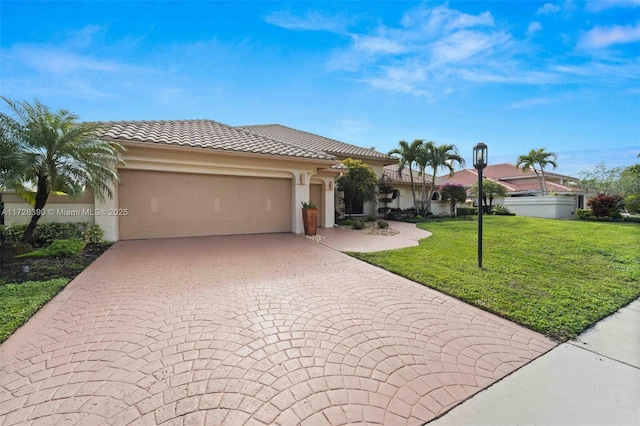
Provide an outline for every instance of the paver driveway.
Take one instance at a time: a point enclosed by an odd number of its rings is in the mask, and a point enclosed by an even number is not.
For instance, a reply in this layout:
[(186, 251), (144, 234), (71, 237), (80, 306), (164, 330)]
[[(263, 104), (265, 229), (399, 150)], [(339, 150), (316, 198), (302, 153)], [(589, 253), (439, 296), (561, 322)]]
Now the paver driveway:
[(67, 424), (239, 424), (422, 424), (553, 347), (554, 343), (540, 335), (298, 236), (284, 234), (119, 242), (74, 281), (58, 297), (2, 346), (3, 356), (0, 374), (0, 423)]

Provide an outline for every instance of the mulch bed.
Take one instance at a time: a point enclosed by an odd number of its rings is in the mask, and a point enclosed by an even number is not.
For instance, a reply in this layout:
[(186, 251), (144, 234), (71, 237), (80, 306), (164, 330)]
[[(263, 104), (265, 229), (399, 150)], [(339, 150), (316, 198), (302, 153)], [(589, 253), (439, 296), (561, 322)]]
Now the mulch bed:
[[(65, 278), (72, 279), (85, 269), (112, 245), (109, 243), (101, 243), (99, 244), (88, 244), (78, 255), (73, 257), (49, 258), (16, 258), (12, 247), (7, 244), (4, 245), (0, 254), (0, 285), (30, 281), (42, 281), (57, 278)], [(24, 274), (23, 270), (24, 265), (29, 267), (29, 272)]]
[(353, 229), (353, 226), (339, 225), (339, 228), (354, 232), (365, 234), (374, 235), (379, 235), (390, 236), (399, 234), (400, 232), (390, 227), (384, 228), (379, 227), (376, 222), (363, 222), (366, 228), (359, 230)]

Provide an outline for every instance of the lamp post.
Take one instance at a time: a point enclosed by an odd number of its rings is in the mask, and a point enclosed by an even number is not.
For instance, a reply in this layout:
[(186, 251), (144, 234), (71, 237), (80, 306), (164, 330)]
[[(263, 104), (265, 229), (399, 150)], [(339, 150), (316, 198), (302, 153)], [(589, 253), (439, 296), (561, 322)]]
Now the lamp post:
[(482, 269), (482, 216), (483, 212), (482, 199), (483, 201), (482, 188), (483, 170), (487, 165), (488, 152), (487, 145), (482, 142), (473, 147), (473, 167), (478, 170), (478, 267)]

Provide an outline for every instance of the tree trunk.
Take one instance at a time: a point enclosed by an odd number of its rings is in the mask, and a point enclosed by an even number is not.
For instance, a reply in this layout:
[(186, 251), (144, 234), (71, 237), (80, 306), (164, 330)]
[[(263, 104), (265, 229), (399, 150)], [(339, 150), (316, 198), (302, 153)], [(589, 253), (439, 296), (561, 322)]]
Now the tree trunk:
[(418, 211), (418, 210), (416, 198), (414, 183), (412, 171), (411, 166), (410, 164), (410, 177), (412, 193), (414, 205), (414, 207), (416, 210), (417, 213)]
[(435, 183), (435, 177), (436, 169), (434, 168), (432, 176), (432, 179), (427, 202), (427, 211), (431, 212), (432, 211), (431, 206), (432, 208), (432, 200), (434, 191)]
[(423, 168), (422, 175), (422, 188), (421, 205), (421, 209), (419, 213), (422, 217), (426, 216), (425, 202), (426, 202), (425, 198), (426, 190), (426, 185), (425, 172)]
[(48, 182), (47, 176), (39, 176), (38, 178), (37, 189), (33, 214), (30, 222), (26, 229), (21, 242), (28, 243), (32, 243), (34, 233), (37, 223), (42, 215), (42, 212), (47, 201), (49, 193)]
[(534, 171), (536, 174), (540, 185), (541, 191), (541, 196), (544, 196), (545, 194), (543, 183), (543, 180), (540, 175), (534, 167)]
[(543, 194), (541, 195), (546, 195), (547, 192), (546, 183), (544, 172), (543, 168), (541, 168), (541, 186), (543, 189)]

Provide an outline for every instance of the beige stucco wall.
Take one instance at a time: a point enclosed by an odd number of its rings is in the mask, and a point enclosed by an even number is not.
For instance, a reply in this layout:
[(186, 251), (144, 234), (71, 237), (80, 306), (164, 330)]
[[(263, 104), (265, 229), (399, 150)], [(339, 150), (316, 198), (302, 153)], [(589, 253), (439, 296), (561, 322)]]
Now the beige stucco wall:
[[(125, 169), (138, 170), (170, 171), (174, 172), (222, 175), (287, 178), (291, 180), (291, 228), (293, 233), (303, 233), (302, 212), (302, 201), (310, 201), (310, 185), (312, 180), (322, 182), (325, 188), (332, 188), (325, 191), (323, 226), (332, 228), (334, 219), (333, 210), (334, 203), (333, 194), (335, 175), (321, 172), (330, 166), (332, 162), (317, 160), (272, 158), (250, 154), (245, 155), (236, 153), (230, 154), (213, 151), (150, 145), (125, 143), (127, 150), (123, 155)], [(106, 235), (118, 236), (118, 217), (107, 217), (100, 221)], [(104, 203), (115, 208), (119, 207), (117, 197)], [(331, 214), (327, 214), (330, 208)]]
[[(78, 197), (72, 198), (65, 195), (51, 195), (48, 200), (43, 210), (39, 223), (86, 222), (91, 224), (95, 223), (94, 218), (95, 214), (93, 194), (90, 191)], [(18, 194), (11, 192), (4, 192), (2, 195), (2, 200), (4, 204), (4, 225), (24, 224), (29, 223), (34, 212), (32, 205), (28, 203)]]
[[(303, 233), (302, 212), (302, 201), (310, 201), (310, 185), (312, 181), (322, 184), (324, 200), (321, 227), (333, 227), (335, 203), (334, 192), (336, 173), (324, 171), (334, 162), (309, 159), (284, 159), (280, 157), (273, 157), (234, 153), (230, 154), (206, 150), (195, 150), (191, 148), (174, 147), (124, 142), (126, 149), (123, 155), (124, 165), (122, 169), (164, 171), (235, 176), (274, 177), (291, 179), (291, 228), (293, 233)], [(118, 216), (119, 200), (117, 186), (113, 186), (114, 198), (99, 200), (89, 193), (75, 200), (53, 195), (45, 209), (53, 208), (51, 215), (47, 214), (40, 219), (44, 223), (49, 221), (62, 222), (87, 222), (100, 225), (104, 231), (105, 240), (116, 241), (119, 237), (119, 221)], [(4, 209), (29, 209), (30, 205), (14, 194), (3, 194)], [(26, 223), (30, 220), (30, 215), (10, 215), (5, 217), (5, 224)]]

